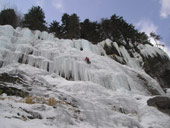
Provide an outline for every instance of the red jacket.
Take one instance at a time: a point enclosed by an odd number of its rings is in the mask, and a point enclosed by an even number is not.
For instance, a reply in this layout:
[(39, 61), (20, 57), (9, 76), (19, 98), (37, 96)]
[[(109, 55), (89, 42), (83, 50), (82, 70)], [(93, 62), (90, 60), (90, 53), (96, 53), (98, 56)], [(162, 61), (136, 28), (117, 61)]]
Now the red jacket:
[(84, 59), (87, 61), (89, 61), (89, 58), (87, 57)]

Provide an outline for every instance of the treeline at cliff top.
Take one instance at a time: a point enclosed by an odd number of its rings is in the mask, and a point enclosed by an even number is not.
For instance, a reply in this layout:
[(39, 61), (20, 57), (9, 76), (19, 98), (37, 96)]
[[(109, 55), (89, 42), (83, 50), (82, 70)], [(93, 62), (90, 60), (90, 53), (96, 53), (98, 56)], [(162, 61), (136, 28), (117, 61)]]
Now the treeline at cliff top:
[(61, 18), (61, 22), (55, 20), (50, 23), (51, 24), (49, 26), (45, 20), (45, 14), (41, 7), (37, 6), (34, 6), (22, 17), (16, 13), (17, 12), (13, 9), (5, 9), (0, 12), (0, 25), (4, 25), (8, 24), (13, 26), (14, 28), (19, 27), (27, 27), (33, 30), (47, 31), (53, 33), (56, 37), (66, 39), (78, 39), (80, 38), (88, 40), (96, 45), (98, 41), (99, 42), (108, 38), (118, 43), (127, 43), (125, 44), (134, 43), (149, 43), (149, 40), (147, 35), (143, 32), (139, 32), (133, 25), (126, 22), (121, 16), (116, 16), (118, 15), (114, 14), (109, 18), (104, 18), (99, 21), (91, 21), (88, 19), (83, 20), (85, 21), (80, 21), (80, 18), (76, 15), (78, 14), (74, 13), (70, 15), (66, 13), (65, 12)]

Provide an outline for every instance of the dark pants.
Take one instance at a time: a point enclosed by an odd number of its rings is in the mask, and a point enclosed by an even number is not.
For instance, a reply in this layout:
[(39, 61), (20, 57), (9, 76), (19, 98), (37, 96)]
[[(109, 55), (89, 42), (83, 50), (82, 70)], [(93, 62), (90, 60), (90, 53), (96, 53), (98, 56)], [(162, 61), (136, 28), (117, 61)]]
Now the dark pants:
[(86, 60), (87, 64), (88, 64), (92, 63), (88, 60)]

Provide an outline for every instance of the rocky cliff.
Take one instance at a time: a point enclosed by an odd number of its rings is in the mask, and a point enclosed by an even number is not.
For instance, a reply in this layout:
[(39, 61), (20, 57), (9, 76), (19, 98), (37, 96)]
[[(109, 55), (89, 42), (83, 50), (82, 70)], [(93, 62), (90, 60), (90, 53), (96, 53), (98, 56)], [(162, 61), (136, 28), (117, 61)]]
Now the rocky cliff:
[(136, 44), (129, 43), (131, 44), (121, 43), (117, 44), (116, 42), (112, 42), (112, 41), (108, 39), (100, 43), (106, 51), (107, 55), (108, 55), (115, 60), (120, 63), (136, 69), (145, 71), (145, 72), (158, 81), (162, 88), (167, 89), (165, 88), (170, 88), (170, 79), (169, 81), (170, 75), (170, 59), (168, 55), (160, 48), (152, 45), (153, 44), (149, 44), (135, 43)]

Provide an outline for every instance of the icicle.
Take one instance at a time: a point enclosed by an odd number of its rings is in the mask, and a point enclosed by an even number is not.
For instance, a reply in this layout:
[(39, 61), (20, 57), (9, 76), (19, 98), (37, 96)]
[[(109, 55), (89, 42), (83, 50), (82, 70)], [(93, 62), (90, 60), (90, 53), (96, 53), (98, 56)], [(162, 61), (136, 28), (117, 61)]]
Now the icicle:
[(8, 25), (1, 26), (0, 24), (0, 35), (3, 36), (12, 37), (14, 33), (14, 28), (12, 26)]

